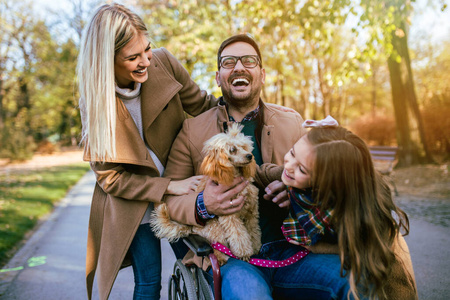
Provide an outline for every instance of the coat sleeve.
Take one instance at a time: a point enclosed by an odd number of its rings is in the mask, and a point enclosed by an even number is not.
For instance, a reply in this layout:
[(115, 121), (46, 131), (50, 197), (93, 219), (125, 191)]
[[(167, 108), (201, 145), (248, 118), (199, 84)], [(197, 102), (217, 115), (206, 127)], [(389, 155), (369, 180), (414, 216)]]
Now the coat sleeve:
[(165, 48), (161, 48), (161, 49), (165, 56), (161, 59), (170, 72), (172, 72), (176, 80), (184, 87), (179, 92), (180, 97), (184, 111), (193, 116), (196, 116), (217, 105), (219, 101), (212, 95), (208, 95), (206, 91), (200, 89), (198, 85), (192, 80), (188, 72), (176, 58)]
[(170, 181), (169, 178), (154, 177), (148, 174), (131, 172), (129, 169), (137, 166), (115, 163), (105, 163), (91, 162), (90, 165), (95, 174), (97, 182), (101, 189), (106, 193), (119, 198), (131, 200), (149, 201), (157, 203), (161, 202)]
[(403, 236), (399, 235), (395, 241), (393, 247), (396, 258), (392, 270), (390, 280), (388, 280), (385, 287), (386, 299), (403, 299), (414, 300), (418, 299), (416, 283), (409, 249)]
[(281, 180), (281, 175), (283, 171), (283, 166), (279, 166), (275, 164), (270, 163), (266, 163), (257, 167), (257, 171), (255, 177), (255, 184), (258, 188), (263, 189), (272, 182), (276, 180)]
[[(173, 180), (180, 180), (188, 178), (197, 174), (194, 165), (193, 157), (199, 155), (201, 150), (197, 149), (191, 142), (189, 135), (189, 124), (188, 120), (185, 120), (182, 128), (174, 142), (171, 149), (165, 171), (164, 176), (172, 179)], [(195, 219), (196, 209), (196, 200), (198, 193), (191, 193), (183, 196), (167, 195), (165, 197), (165, 201), (167, 205), (169, 213), (171, 219), (183, 224), (198, 225)]]

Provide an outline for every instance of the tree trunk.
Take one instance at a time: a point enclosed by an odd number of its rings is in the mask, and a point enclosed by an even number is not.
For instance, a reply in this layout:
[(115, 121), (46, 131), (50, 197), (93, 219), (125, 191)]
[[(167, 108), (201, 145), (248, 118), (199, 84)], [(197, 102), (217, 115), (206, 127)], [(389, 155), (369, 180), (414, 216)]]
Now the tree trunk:
[[(399, 160), (397, 166), (404, 167), (427, 162), (430, 162), (429, 157), (426, 150), (422, 123), (415, 94), (408, 52), (407, 41), (406, 36), (399, 36), (394, 33), (392, 43), (395, 50), (388, 59), (388, 63), (390, 78), (392, 97), (396, 122), (396, 128), (397, 140), (399, 148)], [(397, 60), (397, 54), (401, 59), (399, 63)]]
[(413, 149), (410, 133), (409, 116), (408, 117), (409, 112), (404, 89), (405, 89), (402, 81), (400, 64), (396, 62), (395, 58), (391, 55), (388, 59), (388, 65), (390, 78), (391, 88), (396, 126), (396, 131), (397, 141), (399, 148), (399, 159), (398, 166), (407, 166), (412, 164), (415, 154), (412, 149)]
[(3, 98), (4, 94), (3, 87), (3, 80), (0, 74), (0, 133), (1, 133), (4, 126), (5, 110), (4, 112), (3, 103)]
[(323, 79), (322, 68), (321, 70), (319, 58), (318, 60), (317, 58), (317, 65), (318, 75), (319, 85), (320, 91), (322, 95), (322, 101), (323, 99), (322, 108), (324, 117), (328, 115), (330, 115), (330, 100), (329, 98), (330, 94), (327, 87), (325, 87), (325, 83)]
[(429, 163), (434, 162), (429, 151), (428, 146), (426, 142), (425, 133), (422, 116), (421, 115), (417, 101), (414, 82), (409, 53), (407, 36), (405, 23), (402, 21), (401, 28), (405, 34), (404, 38), (399, 39), (402, 53), (401, 56), (404, 57), (404, 67), (406, 68), (406, 72), (405, 85), (407, 94), (407, 98), (411, 107), (412, 114), (413, 114), (419, 136), (417, 142), (419, 150), (424, 153), (420, 153), (421, 157), (424, 163)]
[(339, 92), (339, 95), (337, 101), (337, 108), (336, 115), (339, 121), (343, 122), (345, 118), (344, 118), (347, 105), (347, 99), (346, 92), (342, 91), (342, 88)]
[(374, 118), (376, 114), (376, 104), (377, 96), (376, 98), (377, 82), (376, 78), (377, 70), (375, 64), (376, 63), (372, 63), (372, 90), (371, 94), (372, 98), (371, 100), (372, 104), (372, 117)]
[(318, 105), (317, 100), (318, 98), (317, 89), (314, 89), (314, 99), (315, 99), (313, 104), (312, 107), (311, 115), (311, 119), (316, 120), (318, 119)]
[(300, 89), (301, 92), (300, 97), (301, 105), (300, 103), (300, 108), (299, 112), (304, 119), (310, 119), (310, 112), (309, 93), (309, 89), (308, 91), (309, 86), (304, 86), (306, 87), (301, 86)]

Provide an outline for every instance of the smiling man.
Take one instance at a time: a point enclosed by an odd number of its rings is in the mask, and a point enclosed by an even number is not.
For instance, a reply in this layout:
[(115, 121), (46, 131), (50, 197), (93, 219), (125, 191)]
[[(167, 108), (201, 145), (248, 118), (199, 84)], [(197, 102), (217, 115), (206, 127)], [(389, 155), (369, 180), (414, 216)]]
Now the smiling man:
[[(265, 81), (265, 71), (262, 65), (259, 52), (251, 45), (245, 42), (236, 42), (229, 45), (223, 49), (219, 49), (220, 55), (218, 58), (218, 70), (216, 73), (216, 81), (222, 91), (223, 99), (228, 105), (228, 113), (233, 116), (235, 120), (239, 122), (244, 118), (246, 114), (258, 108), (261, 89)], [(239, 56), (238, 53), (247, 53), (243, 56)]]
[[(200, 174), (200, 166), (204, 156), (202, 152), (203, 143), (215, 134), (226, 131), (233, 122), (238, 122), (244, 126), (243, 133), (251, 137), (254, 143), (253, 154), (258, 165), (271, 176), (281, 179), (282, 168), (270, 168), (267, 163), (282, 165), (284, 161), (284, 156), (304, 133), (302, 126), (303, 120), (299, 114), (283, 111), (278, 108), (263, 102), (260, 96), (265, 79), (265, 72), (259, 47), (251, 37), (245, 34), (230, 37), (222, 43), (218, 51), (216, 81), (222, 91), (219, 105), (194, 118), (186, 119), (180, 132), (171, 148), (164, 176), (179, 180)], [(340, 264), (338, 255), (324, 259), (324, 254), (320, 257), (309, 254), (298, 262), (279, 269), (273, 269), (252, 265), (246, 262), (232, 258), (221, 268), (222, 280), (222, 299), (270, 299), (274, 298), (293, 299), (316, 299), (345, 298), (348, 286), (345, 278), (339, 278)], [(247, 185), (240, 178), (236, 178), (232, 186), (217, 185), (209, 179), (203, 192), (179, 196), (167, 195), (165, 199), (172, 219), (184, 224), (201, 226), (208, 220), (218, 215), (225, 215), (238, 212), (243, 206), (245, 199), (241, 196), (235, 197)], [(281, 181), (274, 181), (268, 185), (270, 191), (264, 186), (258, 186), (260, 190), (259, 209), (262, 247), (256, 257), (272, 260), (286, 260), (299, 252), (301, 247), (289, 243), (285, 240), (281, 230), (282, 223), (288, 212), (286, 205), (285, 188)], [(269, 195), (263, 195), (266, 190)]]

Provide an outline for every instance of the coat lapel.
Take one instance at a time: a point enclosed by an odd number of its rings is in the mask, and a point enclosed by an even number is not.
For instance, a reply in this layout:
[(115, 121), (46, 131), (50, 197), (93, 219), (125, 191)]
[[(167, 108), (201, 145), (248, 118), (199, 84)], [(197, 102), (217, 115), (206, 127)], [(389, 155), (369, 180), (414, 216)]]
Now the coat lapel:
[[(157, 118), (161, 112), (177, 92), (181, 90), (182, 86), (174, 77), (170, 75), (163, 65), (159, 58), (154, 54), (150, 66), (148, 69), (149, 76), (147, 81), (142, 84), (141, 99), (142, 116), (144, 132), (153, 122)], [(159, 76), (151, 76), (157, 73)]]
[(274, 134), (273, 133), (274, 125), (267, 125), (270, 124), (269, 119), (270, 121), (274, 114), (274, 112), (270, 109), (266, 106), (267, 105), (261, 104), (264, 105), (264, 125), (262, 129), (261, 136), (261, 145), (265, 145), (262, 147), (261, 152), (262, 158), (264, 162), (272, 162), (272, 158), (274, 150), (274, 143), (273, 139)]
[(117, 113), (116, 136), (116, 143), (117, 159), (113, 162), (118, 162), (141, 165), (157, 169), (152, 160), (145, 144), (141, 137), (134, 121), (122, 101), (117, 97)]

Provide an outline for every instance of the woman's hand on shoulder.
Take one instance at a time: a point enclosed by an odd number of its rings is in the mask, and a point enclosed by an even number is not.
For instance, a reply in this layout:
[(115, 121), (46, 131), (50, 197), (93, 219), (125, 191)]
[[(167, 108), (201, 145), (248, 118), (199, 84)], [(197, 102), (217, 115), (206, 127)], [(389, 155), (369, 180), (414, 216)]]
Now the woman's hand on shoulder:
[(204, 176), (202, 175), (197, 175), (183, 180), (177, 181), (170, 181), (170, 182), (165, 193), (166, 194), (177, 195), (181, 195), (188, 194), (192, 192), (195, 192), (201, 181)]

